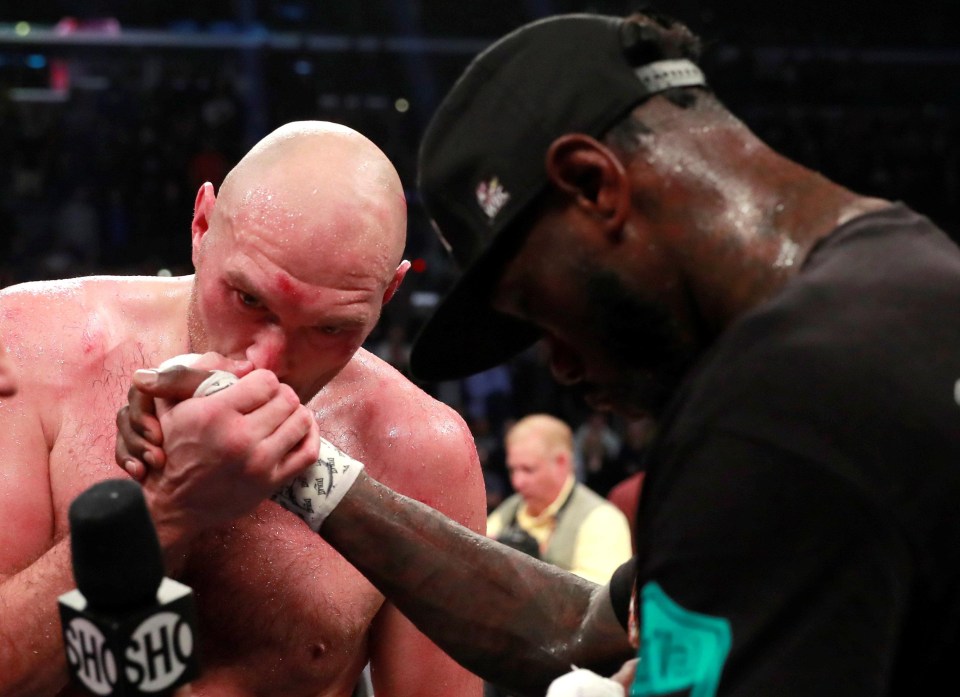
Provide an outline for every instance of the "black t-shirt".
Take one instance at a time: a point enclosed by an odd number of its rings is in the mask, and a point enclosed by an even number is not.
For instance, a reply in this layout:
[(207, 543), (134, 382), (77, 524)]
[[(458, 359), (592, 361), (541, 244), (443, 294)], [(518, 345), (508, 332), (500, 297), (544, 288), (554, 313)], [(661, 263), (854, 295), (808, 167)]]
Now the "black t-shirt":
[[(668, 411), (650, 458), (639, 511), (636, 580), (642, 660), (635, 694), (685, 694), (695, 685), (703, 696), (921, 695), (941, 683), (956, 692), (952, 663), (960, 659), (960, 250), (925, 218), (899, 205), (849, 221), (816, 246), (801, 271), (779, 294), (729, 327), (684, 383)], [(628, 566), (615, 577), (610, 590), (620, 619), (625, 623), (633, 577)]]

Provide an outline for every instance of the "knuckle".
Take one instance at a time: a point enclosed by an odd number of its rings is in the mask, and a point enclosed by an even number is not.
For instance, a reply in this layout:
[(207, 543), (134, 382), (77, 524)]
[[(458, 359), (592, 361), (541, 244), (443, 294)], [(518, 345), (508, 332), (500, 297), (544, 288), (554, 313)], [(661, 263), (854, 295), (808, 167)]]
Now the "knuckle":
[(301, 404), (299, 397), (292, 387), (286, 384), (280, 384), (280, 395), (286, 402), (288, 404), (293, 407), (299, 407)]
[(224, 448), (230, 456), (240, 459), (247, 460), (251, 459), (258, 446), (258, 442), (254, 442), (237, 428), (231, 428), (227, 433), (224, 440)]
[(273, 391), (277, 390), (281, 384), (275, 373), (269, 370), (263, 369), (256, 369), (253, 374), (263, 385)]
[(309, 432), (314, 422), (313, 414), (308, 408), (300, 406), (295, 416), (297, 424), (299, 425), (304, 433)]

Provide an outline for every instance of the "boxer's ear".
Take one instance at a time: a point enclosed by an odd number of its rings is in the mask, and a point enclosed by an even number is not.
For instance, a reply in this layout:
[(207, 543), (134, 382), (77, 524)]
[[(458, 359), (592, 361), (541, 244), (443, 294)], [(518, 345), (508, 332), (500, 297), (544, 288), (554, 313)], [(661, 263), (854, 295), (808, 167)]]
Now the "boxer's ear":
[(611, 150), (594, 138), (584, 134), (567, 134), (556, 139), (549, 148), (545, 160), (546, 171), (551, 182), (555, 187), (572, 198), (575, 205), (587, 212), (590, 216), (603, 221), (605, 228), (620, 229), (627, 218), (630, 208), (630, 181), (624, 165)]
[(407, 260), (403, 260), (396, 270), (393, 278), (384, 293), (382, 303), (385, 305), (394, 295), (401, 284), (405, 276), (411, 267), (411, 263)]
[(191, 228), (192, 246), (195, 265), (200, 242), (203, 237), (209, 229), (210, 222), (216, 201), (216, 197), (213, 185), (209, 182), (205, 182), (200, 188), (196, 198)]

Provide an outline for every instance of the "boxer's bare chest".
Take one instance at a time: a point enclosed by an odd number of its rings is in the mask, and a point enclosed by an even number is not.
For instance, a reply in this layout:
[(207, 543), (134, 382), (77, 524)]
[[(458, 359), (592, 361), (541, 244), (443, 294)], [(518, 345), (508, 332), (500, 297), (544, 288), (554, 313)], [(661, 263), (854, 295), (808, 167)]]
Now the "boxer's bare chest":
[(197, 595), (203, 653), (209, 681), (226, 681), (259, 694), (318, 695), (339, 683), (347, 694), (365, 662), (366, 634), (383, 598), (358, 573), (298, 519), (269, 501), (249, 516), (204, 535), (193, 549), (183, 579)]
[(56, 422), (49, 427), (53, 434), (49, 457), (50, 479), (55, 515), (55, 530), (58, 538), (68, 532), (67, 512), (70, 504), (77, 495), (93, 484), (104, 479), (126, 476), (115, 463), (116, 425), (117, 412), (126, 402), (130, 379), (135, 370), (153, 365), (161, 360), (162, 352), (145, 350), (143, 341), (132, 339), (117, 345), (91, 363), (70, 367), (58, 400)]
[[(384, 601), (381, 595), (347, 562), (298, 518), (268, 500), (250, 515), (203, 535), (194, 547), (183, 579), (197, 592), (206, 660), (211, 672), (211, 685), (221, 673), (225, 682), (255, 689), (256, 694), (295, 695), (349, 695), (366, 660), (367, 635), (372, 621)], [(349, 415), (355, 410), (337, 409), (326, 424), (340, 433), (360, 434), (365, 428)]]
[[(242, 695), (348, 695), (365, 661), (367, 631), (382, 602), (382, 597), (360, 574), (297, 518), (274, 504), (266, 501), (252, 514), (229, 525), (203, 533), (193, 546), (181, 580), (195, 589), (204, 672), (194, 691), (197, 696)], [(68, 533), (67, 511), (71, 501), (88, 486), (105, 478), (125, 476), (114, 463), (116, 411), (125, 403), (131, 372), (147, 363), (128, 359), (116, 374), (100, 375), (88, 381), (89, 390), (70, 394), (50, 457), (51, 479), (55, 505), (57, 538)], [(342, 423), (344, 429), (356, 433), (355, 424)], [(226, 482), (222, 496), (231, 495)]]

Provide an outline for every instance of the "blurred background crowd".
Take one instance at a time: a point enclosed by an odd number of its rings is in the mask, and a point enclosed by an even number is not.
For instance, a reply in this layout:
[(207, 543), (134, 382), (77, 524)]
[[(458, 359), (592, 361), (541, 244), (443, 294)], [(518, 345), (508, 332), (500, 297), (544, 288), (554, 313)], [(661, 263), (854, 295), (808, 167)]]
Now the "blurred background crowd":
[[(456, 274), (422, 212), (416, 190), (416, 154), (421, 132), (439, 100), (472, 56), (501, 34), (536, 17), (588, 10), (619, 14), (650, 7), (682, 18), (706, 40), (703, 64), (713, 88), (727, 104), (776, 149), (859, 192), (904, 201), (956, 236), (960, 232), (960, 40), (946, 0), (908, 4), (823, 0), (795, 4), (737, 0), (664, 0), (658, 3), (557, 0), (488, 0), (476, 3), (446, 0), (142, 0), (34, 1), (24, 4), (0, 0), (0, 287), (25, 281), (91, 274), (189, 274), (189, 225), (195, 193), (203, 180), (219, 184), (227, 170), (258, 139), (285, 121), (320, 118), (350, 125), (376, 142), (396, 164), (407, 190), (410, 215), (407, 255), (414, 269), (366, 346), (404, 372), (411, 338)], [(503, 433), (517, 418), (536, 412), (555, 414), (575, 431), (577, 477), (603, 495), (630, 474), (642, 469), (642, 452), (655, 426), (591, 413), (575, 394), (554, 384), (538, 346), (510, 363), (461, 381), (421, 386), (461, 412), (473, 430), (485, 468), (491, 507), (511, 492), (504, 464)]]

